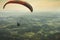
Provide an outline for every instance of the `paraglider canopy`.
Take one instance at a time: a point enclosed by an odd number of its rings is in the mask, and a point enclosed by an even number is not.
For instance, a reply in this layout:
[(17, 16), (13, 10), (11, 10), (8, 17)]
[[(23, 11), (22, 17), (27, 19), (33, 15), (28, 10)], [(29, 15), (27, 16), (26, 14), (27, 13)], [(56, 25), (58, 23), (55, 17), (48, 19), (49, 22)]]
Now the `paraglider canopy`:
[(14, 4), (19, 4), (23, 5), (28, 8), (32, 13), (33, 11), (33, 10), (32, 6), (28, 3), (24, 1), (14, 0), (10, 1), (9, 1), (4, 4), (3, 8), (4, 10), (6, 5), (11, 3)]

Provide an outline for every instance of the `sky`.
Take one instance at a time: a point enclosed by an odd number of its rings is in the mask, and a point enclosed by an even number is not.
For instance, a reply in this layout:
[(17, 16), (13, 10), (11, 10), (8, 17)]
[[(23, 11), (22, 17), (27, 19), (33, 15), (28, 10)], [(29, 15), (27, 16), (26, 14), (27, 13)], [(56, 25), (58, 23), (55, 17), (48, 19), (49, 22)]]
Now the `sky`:
[[(37, 11), (49, 11), (60, 12), (60, 0), (23, 0), (21, 1), (25, 1), (32, 5), (34, 12)], [(17, 4), (8, 4), (4, 10), (2, 9), (4, 8), (2, 8), (4, 4), (8, 1), (10, 0), (0, 0), (0, 11), (13, 11), (11, 10), (16, 11), (16, 10), (19, 11), (28, 11), (29, 13), (29, 9), (24, 6)]]

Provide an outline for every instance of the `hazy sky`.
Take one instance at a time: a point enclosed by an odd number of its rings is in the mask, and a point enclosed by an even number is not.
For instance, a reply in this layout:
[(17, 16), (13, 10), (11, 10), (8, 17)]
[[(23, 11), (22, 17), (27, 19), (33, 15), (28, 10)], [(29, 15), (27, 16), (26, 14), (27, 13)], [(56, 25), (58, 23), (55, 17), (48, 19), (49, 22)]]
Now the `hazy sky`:
[[(27, 2), (30, 3), (33, 7), (34, 11), (60, 11), (60, 0), (22, 0)], [(6, 10), (10, 11), (8, 10), (12, 10), (15, 11), (13, 10), (24, 11), (29, 11), (29, 9), (21, 5), (17, 4), (8, 4), (4, 10), (6, 11)], [(0, 10), (3, 11), (2, 6), (3, 6), (5, 2), (10, 1), (8, 0), (0, 0)]]

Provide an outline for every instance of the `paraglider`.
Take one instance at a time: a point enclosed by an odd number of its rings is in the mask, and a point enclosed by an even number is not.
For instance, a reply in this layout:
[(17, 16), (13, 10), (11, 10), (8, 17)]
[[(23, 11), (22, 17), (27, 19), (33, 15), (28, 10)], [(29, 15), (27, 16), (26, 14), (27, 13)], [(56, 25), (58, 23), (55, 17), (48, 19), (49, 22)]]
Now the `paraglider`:
[(17, 22), (17, 26), (20, 26), (19, 22), (18, 24)]
[(4, 4), (3, 8), (4, 10), (6, 5), (11, 3), (14, 4), (19, 4), (23, 5), (28, 8), (32, 13), (33, 11), (33, 10), (32, 6), (28, 3), (24, 1), (15, 0), (13, 1), (9, 1)]

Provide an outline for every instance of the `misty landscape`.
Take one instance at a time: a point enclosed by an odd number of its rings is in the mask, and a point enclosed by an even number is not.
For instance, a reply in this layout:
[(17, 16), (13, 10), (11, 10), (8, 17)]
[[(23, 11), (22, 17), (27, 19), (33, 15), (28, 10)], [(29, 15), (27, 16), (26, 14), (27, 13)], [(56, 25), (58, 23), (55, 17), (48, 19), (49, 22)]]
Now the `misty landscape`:
[[(21, 14), (23, 13), (19, 13), (15, 12), (17, 13), (13, 12), (9, 13), (11, 12), (0, 12), (0, 40), (60, 40), (60, 13), (58, 12), (42, 12), (28, 13), (25, 14), (26, 13)], [(17, 23), (19, 23), (19, 26), (17, 26)]]

